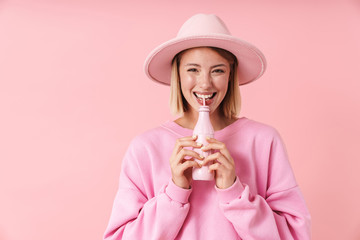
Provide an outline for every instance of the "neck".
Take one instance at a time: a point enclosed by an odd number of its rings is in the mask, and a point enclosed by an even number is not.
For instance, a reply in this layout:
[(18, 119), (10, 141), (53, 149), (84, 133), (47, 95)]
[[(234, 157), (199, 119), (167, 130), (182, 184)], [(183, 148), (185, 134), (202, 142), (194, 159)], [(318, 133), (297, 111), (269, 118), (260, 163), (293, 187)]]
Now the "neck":
[[(222, 129), (231, 124), (232, 122), (236, 121), (236, 118), (229, 119), (224, 116), (219, 110), (220, 109), (216, 109), (214, 112), (210, 113), (210, 120), (213, 127), (215, 131), (217, 131)], [(197, 122), (199, 114), (197, 111), (186, 111), (183, 116), (175, 121), (176, 122), (180, 125), (186, 128), (193, 129), (194, 129), (195, 126)]]

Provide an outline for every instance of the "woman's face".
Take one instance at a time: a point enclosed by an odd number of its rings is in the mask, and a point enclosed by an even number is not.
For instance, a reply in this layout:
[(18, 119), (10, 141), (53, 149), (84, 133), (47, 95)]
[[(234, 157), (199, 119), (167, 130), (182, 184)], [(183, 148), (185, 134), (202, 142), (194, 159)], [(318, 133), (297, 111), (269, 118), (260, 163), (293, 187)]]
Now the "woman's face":
[(210, 114), (219, 114), (219, 110), (218, 108), (225, 96), (227, 91), (230, 72), (230, 66), (229, 62), (215, 51), (209, 48), (202, 47), (187, 50), (182, 55), (179, 66), (179, 73), (182, 93), (188, 103), (189, 111), (198, 111), (199, 106), (203, 105), (203, 97), (205, 97), (205, 103), (210, 107)]

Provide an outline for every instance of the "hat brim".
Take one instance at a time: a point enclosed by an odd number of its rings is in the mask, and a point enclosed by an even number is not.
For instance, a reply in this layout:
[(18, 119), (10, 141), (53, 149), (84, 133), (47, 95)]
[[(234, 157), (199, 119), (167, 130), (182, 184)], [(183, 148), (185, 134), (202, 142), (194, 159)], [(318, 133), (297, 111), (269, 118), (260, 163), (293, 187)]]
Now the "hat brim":
[(219, 34), (215, 34), (211, 35), (193, 36), (190, 37), (176, 38), (163, 43), (151, 52), (145, 61), (144, 68), (146, 75), (151, 79), (161, 84), (170, 85), (171, 69), (171, 63), (175, 55), (180, 52), (187, 49), (197, 47), (215, 47), (224, 49), (235, 55), (238, 61), (238, 75), (239, 85), (243, 85), (251, 82), (262, 76), (266, 68), (266, 61), (264, 55), (253, 45), (245, 41), (229, 35)]

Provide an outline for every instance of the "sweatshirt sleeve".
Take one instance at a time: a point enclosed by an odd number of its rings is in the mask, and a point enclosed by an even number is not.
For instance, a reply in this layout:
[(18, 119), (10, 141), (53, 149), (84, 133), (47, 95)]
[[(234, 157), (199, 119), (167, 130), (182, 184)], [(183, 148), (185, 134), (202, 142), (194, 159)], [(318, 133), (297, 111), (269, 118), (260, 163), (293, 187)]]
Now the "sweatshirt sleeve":
[(191, 193), (191, 189), (183, 189), (176, 186), (171, 179), (152, 197), (147, 196), (143, 180), (147, 173), (142, 173), (139, 169), (139, 157), (146, 157), (145, 154), (139, 154), (139, 151), (133, 143), (129, 148), (123, 160), (119, 186), (113, 205), (113, 207), (108, 226), (104, 234), (104, 239), (108, 240), (131, 239), (174, 239), (178, 233), (189, 211), (189, 204), (188, 199)]
[(233, 185), (227, 189), (216, 189), (218, 193), (219, 205), (225, 216), (233, 225), (238, 234), (242, 239), (271, 240), (275, 239), (288, 240), (294, 239), (303, 240), (310, 239), (310, 216), (300, 190), (296, 183), (290, 164), (288, 160), (286, 151), (280, 137), (277, 132), (271, 144), (268, 165), (268, 177), (263, 177), (267, 183), (267, 191), (264, 197), (257, 194), (253, 194), (247, 184), (241, 183), (238, 176)]

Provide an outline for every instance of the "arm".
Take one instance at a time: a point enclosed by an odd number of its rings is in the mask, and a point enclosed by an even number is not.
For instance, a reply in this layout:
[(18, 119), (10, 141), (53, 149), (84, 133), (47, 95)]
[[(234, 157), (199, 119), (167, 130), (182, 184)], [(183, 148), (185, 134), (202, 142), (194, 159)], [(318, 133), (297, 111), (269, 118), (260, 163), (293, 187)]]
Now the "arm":
[(191, 189), (183, 189), (176, 186), (170, 178), (168, 183), (161, 188), (160, 192), (153, 197), (149, 199), (145, 193), (145, 188), (142, 180), (146, 174), (140, 171), (138, 165), (138, 161), (141, 154), (141, 150), (136, 148), (136, 144), (131, 144), (122, 163), (122, 171), (120, 177), (120, 182), (118, 191), (115, 198), (109, 223), (104, 235), (104, 239), (110, 240), (129, 239), (174, 239), (178, 233), (189, 211), (189, 207), (188, 198), (191, 192)]
[(227, 219), (232, 223), (239, 236), (244, 239), (278, 239), (287, 240), (294, 239), (305, 240), (310, 239), (310, 217), (299, 189), (297, 186), (283, 191), (272, 194), (265, 199), (259, 195), (252, 195), (248, 185), (242, 184), (237, 177), (236, 183), (227, 190), (217, 189), (219, 196), (219, 205)]
[[(239, 177), (235, 177), (235, 183), (226, 188), (220, 184), (224, 182), (230, 183), (233, 179), (234, 167), (234, 162), (224, 144), (214, 139), (210, 140), (209, 148), (216, 149), (220, 151), (213, 155), (218, 159), (213, 168), (218, 176), (223, 178), (217, 181), (216, 188), (218, 193), (219, 205), (225, 216), (233, 225), (239, 236), (243, 239), (280, 239), (287, 240), (296, 239), (305, 240), (310, 239), (310, 217), (301, 193), (296, 183), (284, 146), (278, 133), (274, 131), (268, 154), (262, 154), (262, 156), (267, 155), (266, 161), (261, 161), (255, 164), (267, 165), (267, 174), (258, 174), (254, 177), (258, 183), (267, 185), (266, 193), (264, 197), (257, 194), (253, 194), (248, 185), (241, 182)], [(265, 145), (261, 147), (265, 152), (267, 148)], [(230, 181), (224, 181), (227, 177)]]

